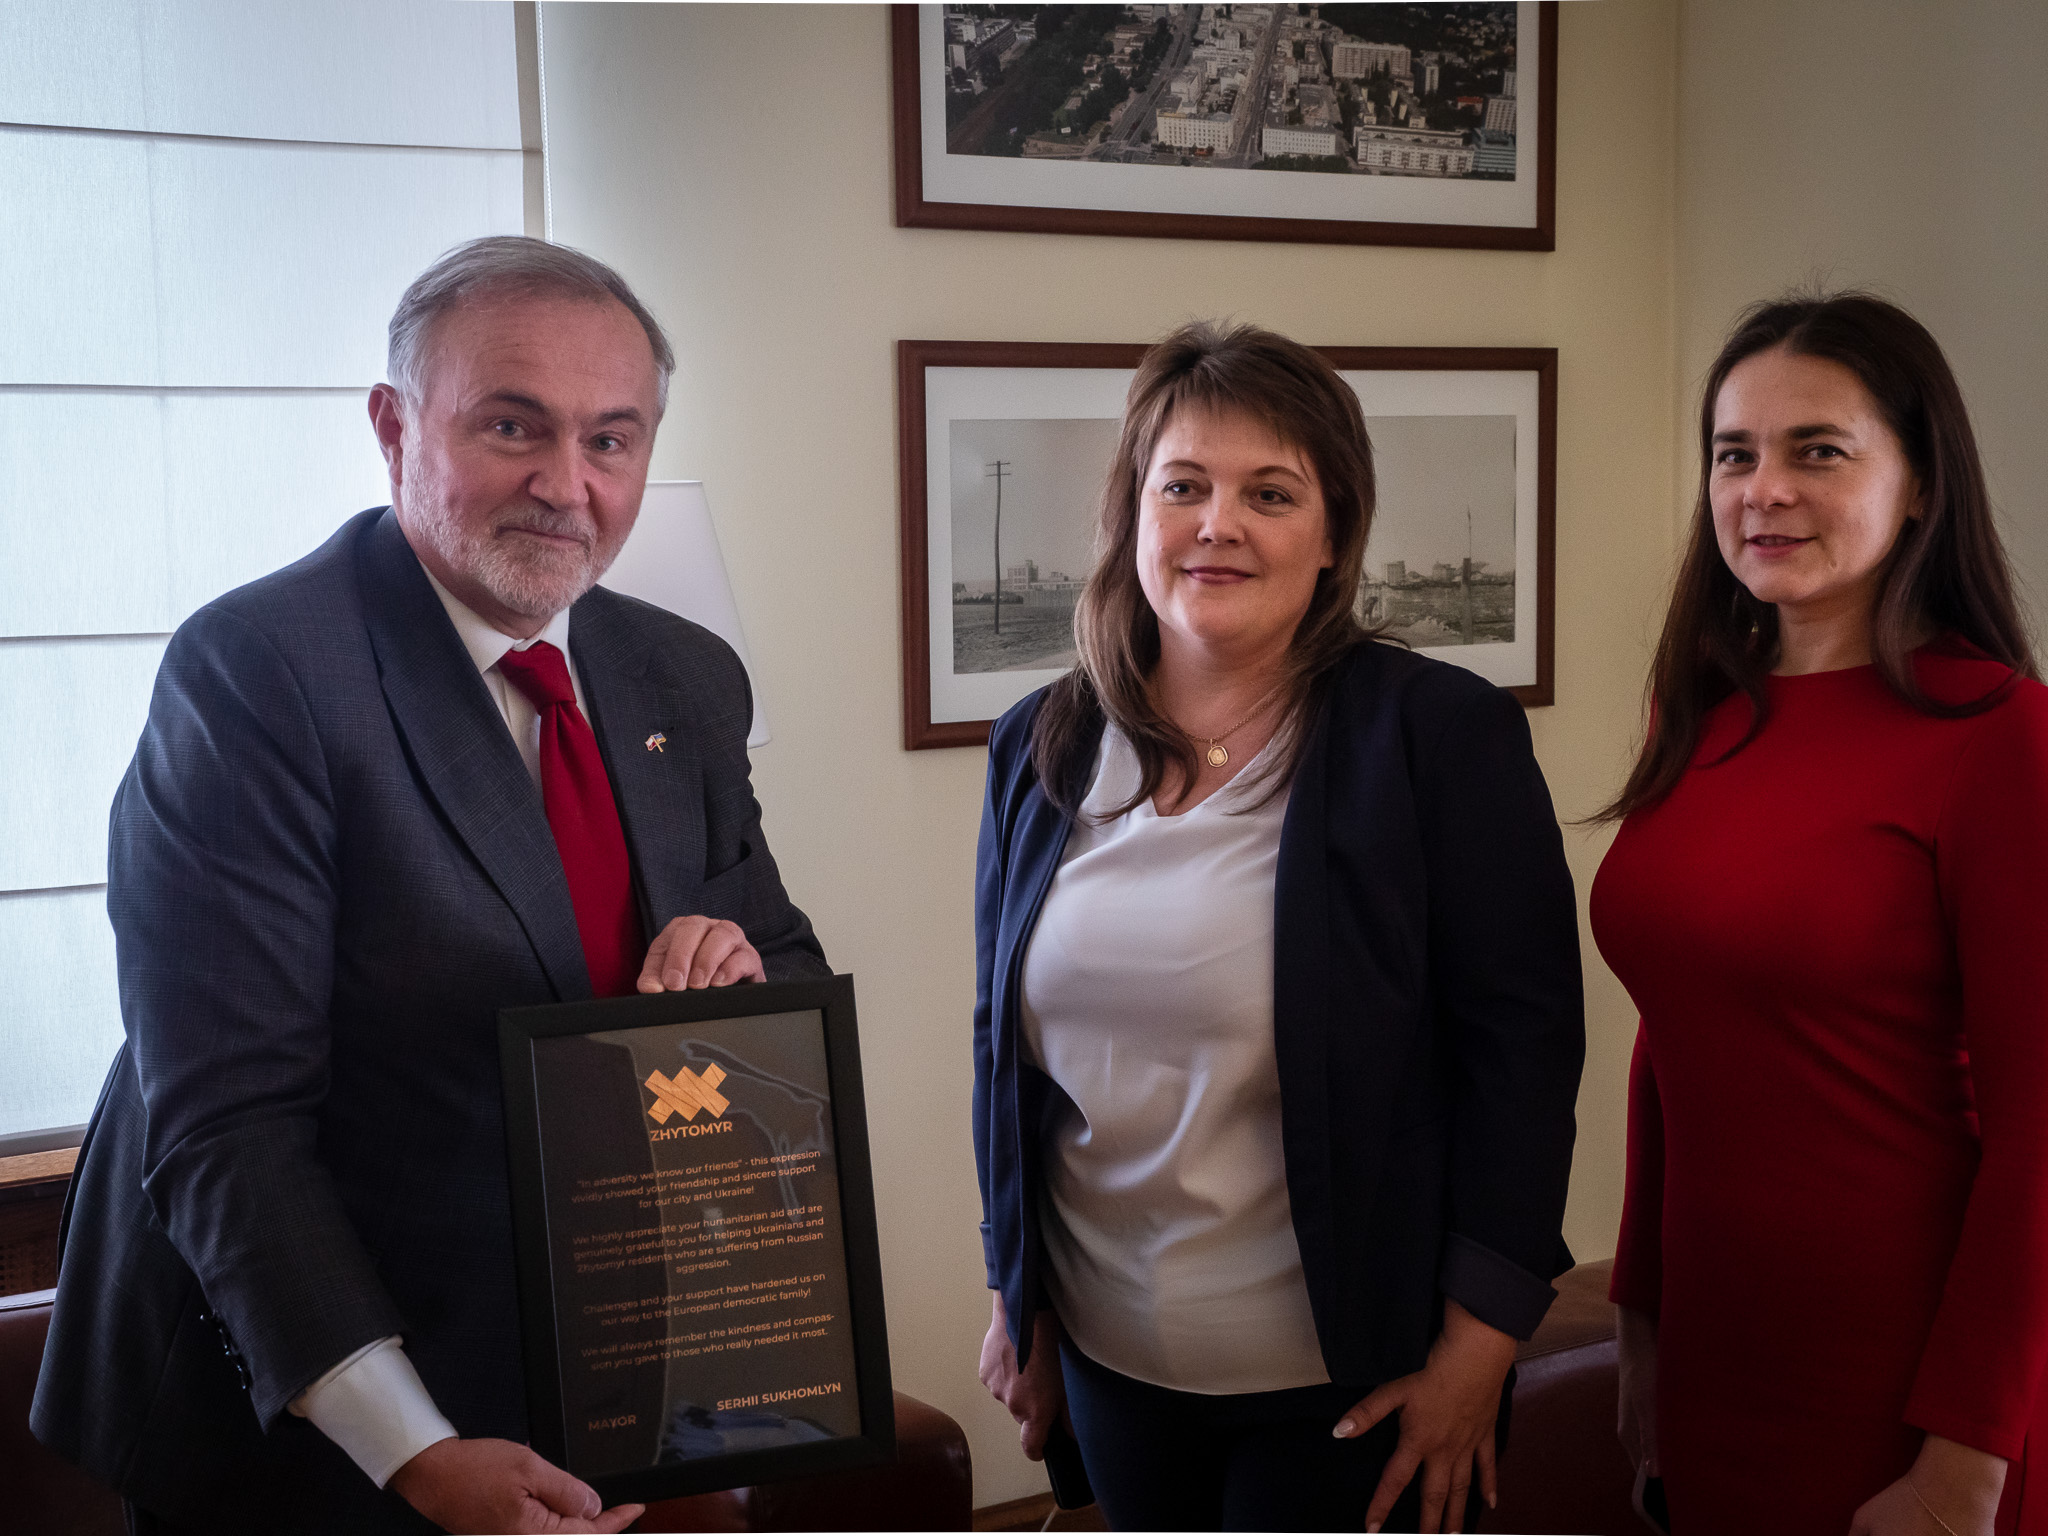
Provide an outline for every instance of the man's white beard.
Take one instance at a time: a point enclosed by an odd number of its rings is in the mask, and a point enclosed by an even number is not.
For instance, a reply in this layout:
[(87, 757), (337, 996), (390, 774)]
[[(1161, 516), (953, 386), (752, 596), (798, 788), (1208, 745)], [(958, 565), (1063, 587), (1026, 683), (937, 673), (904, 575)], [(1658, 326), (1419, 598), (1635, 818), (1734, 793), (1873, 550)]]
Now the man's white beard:
[[(617, 549), (599, 549), (596, 530), (592, 524), (532, 503), (503, 516), (491, 532), (476, 537), (447, 514), (439, 498), (425, 497), (426, 506), (415, 511), (413, 521), (450, 569), (469, 575), (505, 609), (529, 619), (546, 619), (568, 607), (592, 587), (608, 567)], [(498, 536), (497, 528), (523, 528), (582, 541), (580, 549), (551, 548), (532, 540)]]

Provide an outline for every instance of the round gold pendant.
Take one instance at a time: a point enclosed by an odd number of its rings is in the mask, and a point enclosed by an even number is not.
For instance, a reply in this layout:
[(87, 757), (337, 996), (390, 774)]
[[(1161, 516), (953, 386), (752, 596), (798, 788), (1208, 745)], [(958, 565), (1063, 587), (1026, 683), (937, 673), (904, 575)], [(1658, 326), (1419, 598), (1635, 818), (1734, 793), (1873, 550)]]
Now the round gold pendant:
[(1205, 758), (1211, 767), (1224, 767), (1229, 761), (1229, 754), (1226, 748), (1219, 744), (1210, 746)]

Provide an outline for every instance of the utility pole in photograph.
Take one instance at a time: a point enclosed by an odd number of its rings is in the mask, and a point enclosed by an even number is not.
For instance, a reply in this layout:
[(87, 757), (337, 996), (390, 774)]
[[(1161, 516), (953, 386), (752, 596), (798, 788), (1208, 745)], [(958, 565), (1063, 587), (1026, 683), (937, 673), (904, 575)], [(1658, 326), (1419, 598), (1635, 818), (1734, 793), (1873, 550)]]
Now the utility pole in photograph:
[(995, 563), (994, 616), (994, 633), (1001, 635), (1002, 584), (1003, 572), (1000, 539), (1000, 526), (1003, 479), (1011, 472), (1010, 461), (998, 461), (985, 466), (984, 478), (994, 478), (996, 486), (994, 543)]
[(1472, 554), (1472, 522), (1469, 504), (1465, 507), (1465, 519), (1467, 523), (1468, 545), (1461, 569), (1462, 609), (1462, 629), (1464, 643), (1471, 644), (1476, 642), (1472, 588), (1474, 569)]

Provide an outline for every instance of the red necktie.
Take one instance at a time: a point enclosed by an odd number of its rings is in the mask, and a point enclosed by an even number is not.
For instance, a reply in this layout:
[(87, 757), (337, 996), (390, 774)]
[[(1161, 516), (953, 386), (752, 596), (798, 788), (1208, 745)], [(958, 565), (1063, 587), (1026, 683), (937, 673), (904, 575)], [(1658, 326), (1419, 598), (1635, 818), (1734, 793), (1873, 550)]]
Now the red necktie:
[(540, 769), (544, 808), (568, 883), (594, 996), (619, 996), (635, 992), (645, 950), (634, 902), (628, 853), (610, 782), (594, 734), (577, 705), (564, 655), (544, 640), (522, 651), (509, 649), (499, 660), (499, 669), (533, 705), (540, 717)]

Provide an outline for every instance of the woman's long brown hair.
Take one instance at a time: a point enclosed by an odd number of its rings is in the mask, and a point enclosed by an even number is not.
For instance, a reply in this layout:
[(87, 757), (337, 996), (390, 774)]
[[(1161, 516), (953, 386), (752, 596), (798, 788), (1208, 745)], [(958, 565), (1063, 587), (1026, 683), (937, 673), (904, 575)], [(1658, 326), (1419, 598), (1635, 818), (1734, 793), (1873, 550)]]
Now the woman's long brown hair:
[(1319, 573), (1309, 605), (1293, 636), (1283, 681), (1280, 749), (1261, 776), (1270, 796), (1290, 779), (1306, 741), (1305, 725), (1318, 687), (1336, 661), (1368, 634), (1354, 612), (1376, 495), (1371, 447), (1358, 397), (1321, 355), (1278, 334), (1249, 325), (1228, 328), (1197, 322), (1174, 332), (1146, 353), (1129, 388), (1119, 444), (1099, 504), (1095, 564), (1075, 611), (1078, 666), (1050, 687), (1034, 722), (1033, 761), (1041, 784), (1054, 803), (1074, 815), (1086, 793), (1090, 764), (1085, 751), (1107, 717), (1131, 742), (1141, 767), (1140, 788), (1113, 816), (1157, 795), (1173, 768), (1192, 786), (1200, 770), (1193, 741), (1153, 703), (1149, 683), (1160, 654), (1159, 624), (1138, 580), (1137, 549), (1141, 494), (1157, 441), (1178, 412), (1250, 416), (1306, 456), (1320, 485), (1334, 563)]
[[(1878, 405), (1904, 451), (1922, 496), (1920, 515), (1906, 523), (1883, 569), (1871, 617), (1872, 660), (1888, 689), (1914, 709), (1932, 716), (1962, 717), (1995, 707), (2018, 679), (2038, 677), (1963, 397), (1942, 350), (1927, 329), (1900, 308), (1865, 292), (1760, 302), (1742, 315), (1706, 378), (1699, 414), (1701, 473), (1691, 531), (1647, 688), (1651, 722), (1641, 753), (1623, 790), (1595, 819), (1615, 820), (1659, 802), (1672, 791), (1693, 761), (1708, 713), (1739, 690), (1752, 709), (1746, 733), (1717, 763), (1736, 755), (1764, 729), (1771, 708), (1764, 681), (1779, 657), (1776, 606), (1760, 602), (1735, 578), (1717, 547), (1710, 500), (1714, 419), (1719, 393), (1730, 372), (1744, 360), (1773, 348), (1836, 362), (1854, 373)], [(1977, 699), (1946, 703), (1928, 697), (1914, 672), (1911, 652), (1928, 634), (1962, 641), (2010, 670), (2004, 682)]]

